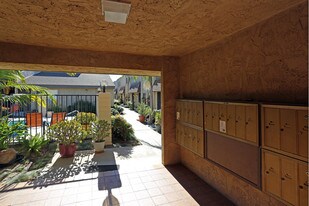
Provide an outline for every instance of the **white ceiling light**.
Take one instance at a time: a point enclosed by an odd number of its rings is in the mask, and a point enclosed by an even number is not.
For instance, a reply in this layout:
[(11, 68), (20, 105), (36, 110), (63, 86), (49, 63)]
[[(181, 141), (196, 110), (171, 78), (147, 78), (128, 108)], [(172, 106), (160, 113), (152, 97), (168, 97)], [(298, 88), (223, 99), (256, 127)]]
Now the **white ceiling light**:
[(131, 5), (128, 1), (122, 0), (102, 0), (102, 13), (104, 16), (106, 22), (111, 22), (116, 23), (125, 24), (130, 11)]

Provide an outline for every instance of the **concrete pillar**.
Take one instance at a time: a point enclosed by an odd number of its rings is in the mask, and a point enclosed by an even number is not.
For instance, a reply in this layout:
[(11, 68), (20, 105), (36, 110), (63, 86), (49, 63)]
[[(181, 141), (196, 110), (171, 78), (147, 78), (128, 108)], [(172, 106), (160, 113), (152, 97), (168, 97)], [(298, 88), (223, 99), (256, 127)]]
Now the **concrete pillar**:
[[(111, 123), (111, 94), (109, 93), (105, 93), (101, 92), (98, 94), (97, 103), (97, 116), (99, 120), (105, 120)], [(111, 145), (112, 143), (112, 135), (110, 131), (110, 135), (109, 137), (105, 139), (105, 145)]]

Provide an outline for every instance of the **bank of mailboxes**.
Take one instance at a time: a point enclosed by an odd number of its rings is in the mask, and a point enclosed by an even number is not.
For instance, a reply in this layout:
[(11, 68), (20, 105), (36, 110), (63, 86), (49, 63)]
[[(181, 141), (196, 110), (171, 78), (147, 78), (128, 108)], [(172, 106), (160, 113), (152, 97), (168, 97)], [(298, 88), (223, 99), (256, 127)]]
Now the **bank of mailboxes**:
[(273, 105), (262, 105), (261, 109), (262, 127), (262, 142), (263, 154), (262, 159), (263, 171), (262, 175), (263, 183), (263, 190), (273, 195), (282, 199), (288, 203), (293, 205), (308, 206), (308, 107)]
[(267, 150), (263, 150), (263, 161), (262, 165), (263, 173), (263, 189), (264, 191), (284, 200), (288, 203), (293, 205), (308, 206), (308, 163), (276, 153)]
[(307, 107), (301, 107), (266, 105), (262, 105), (262, 143), (264, 148), (274, 149), (286, 152), (301, 157), (308, 158), (308, 112)]
[(204, 145), (203, 122), (203, 101), (185, 100), (178, 100), (176, 104), (176, 118), (177, 122), (176, 129), (176, 139), (177, 143), (193, 152), (194, 153), (204, 158)]
[(258, 145), (258, 124), (258, 105), (256, 104), (226, 103), (228, 102), (204, 102), (204, 125), (205, 129), (226, 134), (230, 136), (250, 142)]
[(308, 206), (308, 107), (273, 105), (261, 105), (261, 112), (259, 116), (259, 105), (255, 104), (203, 101), (197, 101), (177, 100), (176, 117), (177, 121), (176, 128), (176, 134), (177, 142), (182, 146), (203, 157), (204, 157), (204, 141), (203, 125), (205, 130), (223, 134), (228, 137), (259, 146), (259, 118), (261, 118), (262, 158), (262, 179), (263, 191), (276, 197), (291, 205)]
[(203, 105), (202, 101), (186, 100), (178, 100), (176, 106), (176, 119), (182, 122), (197, 126), (202, 128), (203, 126)]
[(204, 139), (203, 130), (201, 129), (193, 128), (184, 124), (181, 123), (177, 123), (176, 128), (176, 133), (177, 143), (182, 146), (186, 148), (196, 154), (202, 157), (204, 157)]

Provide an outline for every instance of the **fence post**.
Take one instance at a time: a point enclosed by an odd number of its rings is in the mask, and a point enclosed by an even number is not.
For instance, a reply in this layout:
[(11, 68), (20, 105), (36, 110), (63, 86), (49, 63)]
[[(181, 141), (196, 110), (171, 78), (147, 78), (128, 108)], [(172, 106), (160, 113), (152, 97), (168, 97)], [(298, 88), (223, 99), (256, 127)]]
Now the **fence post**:
[[(105, 120), (111, 123), (111, 95), (112, 94), (108, 93), (99, 92), (97, 100), (97, 115), (99, 120)], [(112, 136), (110, 131), (110, 135), (105, 140), (105, 145), (111, 145), (112, 143)]]

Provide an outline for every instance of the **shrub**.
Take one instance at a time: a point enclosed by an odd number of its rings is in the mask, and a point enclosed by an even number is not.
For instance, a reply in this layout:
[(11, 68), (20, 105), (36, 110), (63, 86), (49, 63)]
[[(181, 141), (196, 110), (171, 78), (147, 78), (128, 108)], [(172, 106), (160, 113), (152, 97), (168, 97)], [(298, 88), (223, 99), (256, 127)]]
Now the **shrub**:
[(134, 109), (133, 105), (131, 101), (129, 101), (128, 100), (127, 105), (130, 110), (133, 110)]
[(56, 113), (57, 112), (65, 112), (65, 109), (64, 109), (57, 105), (52, 105), (54, 106), (49, 106), (47, 110), (52, 111)]
[(120, 106), (116, 104), (115, 104), (111, 107), (118, 111), (119, 114), (123, 114), (124, 109)]
[(161, 125), (161, 112), (157, 112), (155, 115), (155, 124), (157, 125)]
[(137, 108), (138, 113), (143, 116), (147, 116), (148, 115), (152, 113), (150, 112), (152, 112), (150, 107), (147, 105), (143, 103), (140, 103)]
[(116, 116), (114, 115), (119, 115), (119, 114), (118, 110), (117, 110), (113, 108), (111, 108), (111, 115)]
[(96, 142), (104, 142), (106, 137), (110, 135), (110, 132), (111, 126), (109, 122), (105, 120), (98, 120), (91, 122), (91, 127), (89, 131), (89, 137), (93, 139)]
[(19, 139), (22, 135), (23, 136), (27, 134), (27, 129), (26, 125), (23, 124), (23, 122), (15, 122), (13, 123), (8, 121), (8, 116), (3, 116), (5, 117), (0, 118), (0, 150), (8, 148), (8, 145), (11, 139), (12, 141), (14, 137)]
[(96, 108), (94, 104), (91, 102), (83, 100), (79, 100), (81, 101), (77, 101), (73, 104), (67, 107), (67, 111), (70, 112), (76, 110), (86, 112), (94, 113), (96, 112)]
[(85, 137), (86, 133), (83, 130), (81, 125), (78, 121), (74, 120), (69, 120), (71, 121), (62, 121), (49, 127), (49, 129), (46, 134), (49, 139), (51, 139), (55, 140), (61, 144), (68, 145), (78, 142), (82, 141)]
[(90, 124), (90, 122), (95, 121), (97, 119), (96, 114), (93, 113), (79, 112), (76, 117), (76, 121), (80, 122), (83, 126), (84, 125)]
[(114, 105), (120, 105), (121, 103), (121, 101), (116, 99), (114, 99)]
[(127, 122), (124, 118), (118, 115), (116, 116), (112, 116), (112, 138), (115, 139), (119, 139), (123, 141), (128, 141), (132, 139), (135, 139), (134, 132), (134, 131), (131, 124)]
[(23, 139), (22, 143), (22, 147), (26, 154), (26, 156), (31, 156), (32, 154), (36, 155), (40, 155), (41, 153), (42, 148), (47, 145), (49, 141), (44, 139), (44, 138), (39, 135), (34, 135), (36, 136), (33, 136), (28, 139)]

